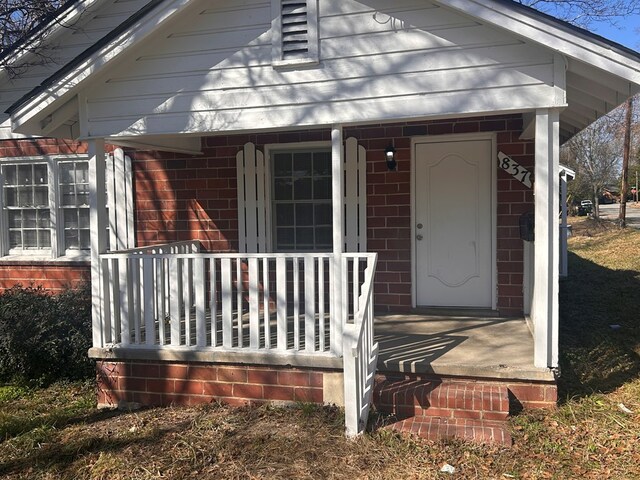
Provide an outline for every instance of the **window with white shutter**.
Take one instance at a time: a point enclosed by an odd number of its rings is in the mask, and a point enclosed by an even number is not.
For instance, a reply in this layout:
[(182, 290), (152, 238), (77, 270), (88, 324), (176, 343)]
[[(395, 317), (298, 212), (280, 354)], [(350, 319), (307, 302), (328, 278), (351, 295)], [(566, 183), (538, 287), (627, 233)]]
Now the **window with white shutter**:
[(272, 13), (273, 21), (272, 25), (273, 39), (273, 58), (274, 66), (289, 66), (317, 64), (319, 60), (318, 47), (318, 29), (317, 0), (272, 0)]

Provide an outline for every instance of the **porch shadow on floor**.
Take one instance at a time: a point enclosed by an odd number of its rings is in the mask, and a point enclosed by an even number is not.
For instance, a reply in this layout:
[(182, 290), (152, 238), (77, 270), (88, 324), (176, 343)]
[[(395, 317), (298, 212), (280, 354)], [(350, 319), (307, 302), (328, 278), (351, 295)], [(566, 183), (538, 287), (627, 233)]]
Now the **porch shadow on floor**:
[(525, 320), (521, 318), (428, 315), (418, 314), (391, 314), (375, 316), (375, 338), (379, 345), (378, 370), (388, 372), (419, 373), (431, 373), (436, 375), (550, 381), (554, 379), (553, 373), (546, 368), (538, 368), (533, 365), (533, 338)]

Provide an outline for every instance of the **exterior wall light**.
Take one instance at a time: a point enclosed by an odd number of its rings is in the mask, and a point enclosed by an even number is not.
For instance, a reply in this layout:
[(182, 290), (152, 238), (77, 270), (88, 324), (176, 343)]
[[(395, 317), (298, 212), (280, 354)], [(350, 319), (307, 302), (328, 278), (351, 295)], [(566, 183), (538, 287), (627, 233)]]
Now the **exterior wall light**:
[(386, 163), (389, 171), (393, 171), (396, 169), (397, 163), (395, 156), (396, 150), (391, 143), (390, 145), (386, 147), (385, 152)]

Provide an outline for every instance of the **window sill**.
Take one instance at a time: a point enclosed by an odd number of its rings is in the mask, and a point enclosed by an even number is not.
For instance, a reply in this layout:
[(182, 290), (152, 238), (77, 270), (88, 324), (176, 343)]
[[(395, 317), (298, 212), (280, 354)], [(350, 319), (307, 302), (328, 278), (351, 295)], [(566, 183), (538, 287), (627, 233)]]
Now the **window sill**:
[(44, 267), (49, 266), (86, 266), (90, 265), (90, 256), (75, 256), (59, 257), (54, 259), (49, 256), (27, 255), (8, 255), (6, 256), (0, 257), (0, 267), (9, 265), (18, 266), (40, 266)]
[(308, 58), (303, 59), (277, 60), (272, 62), (272, 67), (275, 69), (284, 70), (288, 69), (292, 70), (297, 69), (310, 68), (318, 66), (320, 63), (318, 59)]

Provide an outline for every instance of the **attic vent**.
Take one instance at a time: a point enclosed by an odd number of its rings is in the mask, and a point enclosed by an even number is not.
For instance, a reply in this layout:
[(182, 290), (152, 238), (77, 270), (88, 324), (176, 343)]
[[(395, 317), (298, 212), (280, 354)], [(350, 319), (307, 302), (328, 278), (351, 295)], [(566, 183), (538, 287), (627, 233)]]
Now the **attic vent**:
[(281, 14), (282, 56), (282, 60), (305, 58), (308, 56), (309, 49), (308, 28), (308, 20), (307, 1), (286, 0), (282, 0)]
[(279, 66), (314, 64), (318, 62), (318, 25), (317, 6), (318, 0), (272, 0), (272, 6), (273, 22), (272, 26), (273, 36), (273, 55), (274, 65)]

